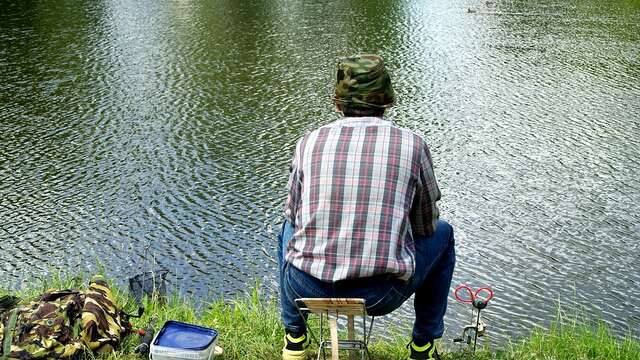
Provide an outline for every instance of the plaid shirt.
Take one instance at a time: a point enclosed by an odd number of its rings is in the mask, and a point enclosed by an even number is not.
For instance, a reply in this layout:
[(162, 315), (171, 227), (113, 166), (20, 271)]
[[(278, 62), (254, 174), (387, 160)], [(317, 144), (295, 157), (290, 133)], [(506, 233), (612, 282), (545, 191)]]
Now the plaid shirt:
[(288, 185), (289, 193), (285, 206), (285, 215), (295, 226), (295, 232), (287, 247), (286, 260), (299, 269), (321, 280), (333, 282), (345, 279), (367, 277), (382, 274), (394, 274), (405, 281), (413, 275), (415, 266), (414, 237), (433, 234), (439, 214), (436, 201), (440, 199), (440, 192), (435, 179), (429, 150), (424, 140), (410, 131), (393, 126), (389, 121), (373, 117), (343, 118), (318, 129), (298, 140), (294, 156)]

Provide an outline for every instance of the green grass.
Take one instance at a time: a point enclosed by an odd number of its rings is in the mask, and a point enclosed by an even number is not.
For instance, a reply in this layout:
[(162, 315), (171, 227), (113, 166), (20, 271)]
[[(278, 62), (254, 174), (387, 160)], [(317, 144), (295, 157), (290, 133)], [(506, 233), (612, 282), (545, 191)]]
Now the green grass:
[[(279, 360), (284, 330), (279, 318), (279, 310), (275, 301), (263, 299), (257, 286), (245, 298), (231, 300), (215, 300), (203, 306), (199, 305), (199, 312), (189, 299), (176, 296), (169, 297), (164, 304), (156, 299), (145, 300), (146, 311), (142, 318), (131, 320), (135, 328), (144, 328), (151, 322), (157, 330), (166, 320), (178, 320), (215, 328), (220, 332), (219, 344), (224, 350), (223, 360), (249, 359), (264, 360)], [(535, 331), (526, 339), (516, 340), (500, 349), (483, 349), (476, 353), (475, 359), (482, 360), (496, 359), (523, 360), (562, 360), (567, 359), (640, 360), (640, 342), (628, 338), (617, 339), (603, 322), (590, 322), (578, 321), (578, 316), (567, 316), (560, 311), (557, 321), (547, 330), (540, 329)], [(405, 347), (409, 329), (403, 329), (395, 339), (373, 343), (370, 347), (374, 359), (406, 359), (408, 352)], [(86, 281), (55, 276), (41, 284), (33, 284), (32, 288), (16, 294), (26, 299), (35, 296), (48, 288), (86, 288)], [(127, 337), (119, 351), (98, 357), (87, 354), (86, 358), (118, 360), (125, 359), (142, 359), (132, 352), (139, 340), (137, 334)], [(111, 287), (118, 301), (128, 312), (135, 313), (137, 306), (128, 294), (116, 286)], [(462, 352), (449, 352), (442, 357), (448, 360), (471, 359), (470, 354)], [(0, 290), (0, 294), (9, 293), (5, 290)]]

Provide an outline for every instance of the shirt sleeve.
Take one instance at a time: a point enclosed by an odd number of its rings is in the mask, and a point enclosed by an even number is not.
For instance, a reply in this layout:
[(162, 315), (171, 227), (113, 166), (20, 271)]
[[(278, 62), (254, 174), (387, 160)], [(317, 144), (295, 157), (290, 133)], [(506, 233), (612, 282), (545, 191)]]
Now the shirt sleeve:
[(439, 215), (439, 211), (436, 202), (440, 200), (441, 194), (435, 177), (431, 155), (426, 143), (421, 154), (421, 163), (415, 196), (410, 214), (410, 218), (411, 226), (414, 238), (422, 236), (427, 236), (431, 235), (435, 232)]
[(290, 173), (287, 188), (288, 194), (284, 208), (284, 214), (286, 218), (291, 224), (295, 226), (295, 220), (300, 201), (301, 185), (299, 174), (299, 151), (300, 143), (298, 141), (290, 167)]

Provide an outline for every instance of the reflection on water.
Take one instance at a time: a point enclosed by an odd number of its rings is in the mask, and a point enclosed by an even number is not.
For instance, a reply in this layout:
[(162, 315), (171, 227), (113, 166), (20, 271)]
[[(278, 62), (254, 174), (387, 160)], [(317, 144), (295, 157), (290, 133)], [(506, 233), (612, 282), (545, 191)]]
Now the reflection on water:
[[(116, 0), (84, 3), (28, 1), (1, 5), (0, 30), (0, 281), (12, 288), (57, 269), (94, 271), (99, 261), (111, 275), (123, 279), (150, 266), (171, 269), (174, 287), (201, 298), (242, 293), (259, 279), (275, 292), (275, 232), (280, 221), (289, 160), (295, 141), (305, 132), (337, 118), (329, 102), (335, 58), (363, 51), (380, 53), (388, 59), (399, 101), (390, 115), (395, 122), (423, 134), (430, 143), (443, 196), (441, 213), (456, 227), (458, 259), (454, 282), (494, 286), (497, 298), (487, 311), (491, 339), (498, 343), (511, 334), (525, 334), (531, 326), (548, 324), (558, 303), (584, 307), (614, 326), (619, 333), (640, 327), (640, 318), (631, 290), (640, 283), (640, 181), (637, 174), (640, 169), (640, 10), (634, 1), (568, 3), (563, 1), (466, 1), (457, 5), (446, 1), (222, 1), (158, 2)], [(467, 318), (467, 309), (450, 299), (447, 337), (455, 336)], [(397, 319), (386, 319), (410, 329), (412, 305), (406, 305)]]

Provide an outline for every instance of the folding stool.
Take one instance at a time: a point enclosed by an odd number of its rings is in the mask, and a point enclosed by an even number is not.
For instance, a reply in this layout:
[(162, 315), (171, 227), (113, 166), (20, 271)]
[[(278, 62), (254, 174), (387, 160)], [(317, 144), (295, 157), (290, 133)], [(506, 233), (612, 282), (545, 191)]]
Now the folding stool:
[[(368, 343), (373, 325), (374, 317), (371, 317), (370, 325), (368, 331), (366, 318), (367, 316), (365, 302), (363, 298), (302, 298), (294, 300), (306, 323), (306, 315), (310, 313), (318, 314), (320, 319), (320, 336), (318, 340), (310, 329), (310, 333), (319, 344), (317, 360), (321, 357), (326, 360), (325, 349), (331, 348), (332, 360), (338, 360), (338, 350), (348, 350), (350, 360), (356, 360), (355, 352), (359, 350), (362, 360), (371, 358), (368, 348)], [(338, 340), (337, 318), (342, 315), (347, 317), (347, 340)], [(355, 316), (362, 316), (362, 340), (355, 340)], [(330, 341), (324, 340), (324, 318), (326, 317), (329, 325), (330, 335)]]

